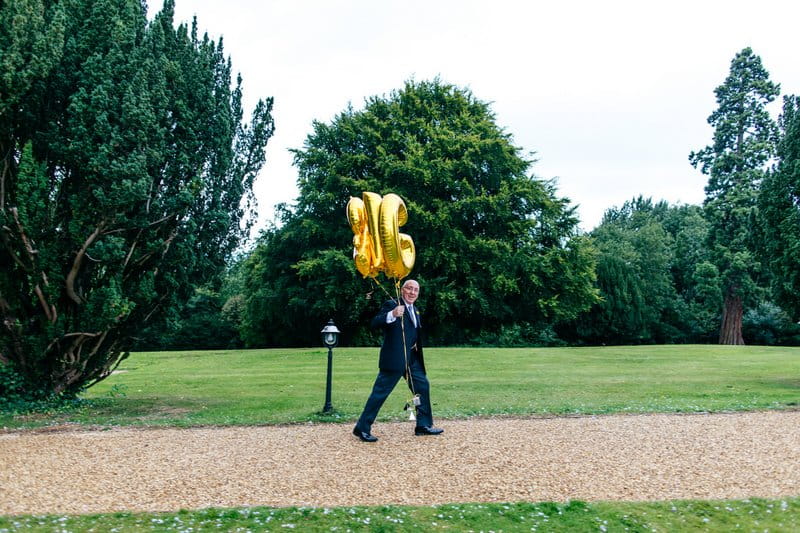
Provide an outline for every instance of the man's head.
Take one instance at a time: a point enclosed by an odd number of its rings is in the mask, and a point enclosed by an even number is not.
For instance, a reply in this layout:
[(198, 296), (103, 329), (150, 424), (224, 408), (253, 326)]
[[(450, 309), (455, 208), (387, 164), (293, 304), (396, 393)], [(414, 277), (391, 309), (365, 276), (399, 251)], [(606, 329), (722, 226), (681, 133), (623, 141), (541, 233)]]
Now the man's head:
[(419, 292), (420, 288), (418, 282), (414, 280), (408, 279), (402, 286), (402, 296), (404, 300), (407, 304), (413, 304), (419, 296)]

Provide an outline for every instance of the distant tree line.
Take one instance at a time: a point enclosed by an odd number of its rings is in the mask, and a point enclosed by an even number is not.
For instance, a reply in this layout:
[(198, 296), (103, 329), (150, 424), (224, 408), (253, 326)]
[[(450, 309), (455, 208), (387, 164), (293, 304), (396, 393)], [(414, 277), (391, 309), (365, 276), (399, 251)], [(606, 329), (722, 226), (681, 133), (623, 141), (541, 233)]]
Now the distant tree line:
[(557, 195), (554, 185), (529, 174), (530, 164), (495, 123), (489, 107), (462, 89), (438, 81), (411, 83), (385, 97), (372, 97), (360, 112), (349, 108), (328, 124), (318, 123), (294, 158), (300, 172), (300, 195), (295, 206), (282, 206), (279, 223), (263, 232), (254, 250), (238, 263), (230, 278), (238, 290), (216, 301), (216, 312), (231, 329), (230, 346), (300, 346), (315, 342), (318, 329), (331, 316), (337, 321), (348, 344), (370, 344), (377, 341), (365, 324), (385, 293), (356, 273), (350, 257), (349, 232), (343, 213), (348, 198), (367, 190), (399, 193), (409, 205), (409, 221), (404, 230), (415, 238), (419, 253), (414, 275), (421, 281), (429, 334), (433, 343), (489, 345), (628, 344), (657, 343), (800, 344), (798, 290), (800, 282), (800, 117), (797, 97), (786, 97), (779, 122), (772, 121), (765, 107), (779, 95), (779, 86), (771, 81), (759, 58), (747, 47), (733, 58), (729, 75), (716, 92), (718, 107), (707, 120), (714, 128), (713, 143), (688, 155), (691, 163), (709, 176), (704, 205), (672, 205), (641, 196), (607, 210), (599, 226), (584, 236), (578, 232), (572, 206)]

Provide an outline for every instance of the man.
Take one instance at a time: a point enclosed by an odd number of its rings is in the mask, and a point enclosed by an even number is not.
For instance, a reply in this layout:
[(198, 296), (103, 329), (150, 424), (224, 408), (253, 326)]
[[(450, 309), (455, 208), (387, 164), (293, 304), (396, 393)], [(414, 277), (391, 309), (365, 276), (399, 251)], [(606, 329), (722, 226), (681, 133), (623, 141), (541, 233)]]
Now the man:
[(414, 280), (406, 280), (401, 289), (402, 298), (400, 302), (388, 300), (371, 322), (372, 327), (383, 329), (384, 337), (379, 356), (379, 371), (370, 396), (352, 433), (364, 442), (374, 442), (378, 440), (371, 432), (371, 427), (381, 407), (400, 379), (405, 377), (412, 392), (419, 397), (419, 403), (416, 407), (417, 424), (414, 435), (440, 435), (444, 430), (433, 427), (432, 411), (429, 394), (429, 384), (425, 370), (420, 332), (422, 327), (419, 313), (414, 305), (419, 295), (419, 284)]

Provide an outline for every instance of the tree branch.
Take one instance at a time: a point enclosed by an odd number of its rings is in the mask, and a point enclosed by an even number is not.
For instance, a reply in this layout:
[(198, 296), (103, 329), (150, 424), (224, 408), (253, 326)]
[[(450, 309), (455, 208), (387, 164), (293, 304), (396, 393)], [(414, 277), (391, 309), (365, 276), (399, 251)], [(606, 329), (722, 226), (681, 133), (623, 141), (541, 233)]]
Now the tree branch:
[[(15, 207), (9, 210), (12, 214), (16, 223), (22, 241), (31, 264), (30, 268), (25, 270), (31, 271), (35, 269), (36, 265), (36, 255), (38, 251), (33, 249), (32, 245), (25, 232), (18, 215), (18, 209)], [(38, 283), (34, 289), (46, 316), (50, 323), (55, 323), (56, 318), (55, 307), (47, 301)], [(47, 284), (47, 278), (44, 272), (41, 272), (45, 284)]]
[(12, 229), (6, 226), (2, 226), (0, 233), (2, 235), (2, 239), (10, 256), (14, 259), (15, 263), (21, 267), (26, 272), (30, 270), (14, 252), (13, 247), (9, 238), (9, 235), (13, 234)]
[(19, 328), (15, 328), (14, 325), (16, 321), (15, 317), (11, 315), (11, 310), (10, 306), (0, 293), (0, 312), (2, 312), (3, 318), (3, 324), (9, 332), (12, 342), (12, 352), (16, 357), (16, 362), (23, 368), (27, 368), (27, 361), (24, 352), (19, 332)]
[[(3, 240), (6, 245), (9, 254), (22, 269), (29, 273), (35, 266), (35, 259), (34, 254), (38, 253), (32, 247), (27, 239), (18, 217), (18, 213), (16, 208), (11, 208), (10, 210), (16, 222), (31, 263), (30, 267), (26, 266), (22, 260), (13, 252), (8, 235), (12, 233), (11, 229), (4, 225), (1, 229), (6, 231), (3, 232)], [(38, 283), (34, 290), (47, 317), (50, 323), (55, 323), (57, 317), (57, 313), (54, 305), (50, 304), (47, 301)], [(48, 278), (43, 270), (41, 274), (45, 286), (49, 285)]]
[(110, 330), (110, 328), (108, 328), (101, 334), (94, 347), (89, 354), (88, 357), (89, 358), (93, 357), (97, 352), (102, 344), (105, 340), (106, 337)]
[(171, 243), (178, 234), (178, 228), (176, 227), (177, 228), (173, 228), (170, 235), (167, 239), (164, 244), (164, 248), (162, 252), (162, 257), (166, 255), (167, 252), (171, 245)]
[[(2, 312), (3, 317), (3, 321), (8, 328), (11, 329), (9, 323), (7, 323), (8, 319), (7, 317), (10, 310), (8, 304), (4, 298), (0, 294), (0, 312)], [(0, 352), (0, 361), (4, 364), (9, 364), (11, 361), (4, 353)]]
[(46, 352), (49, 352), (53, 346), (59, 343), (64, 338), (77, 336), (82, 337), (89, 337), (87, 338), (95, 337), (102, 334), (99, 333), (81, 332), (75, 332), (71, 333), (67, 333), (58, 337), (51, 341), (46, 350)]
[(156, 306), (144, 317), (143, 322), (148, 322), (148, 321), (153, 314), (159, 309), (160, 305), (160, 304)]
[(34, 250), (25, 232), (18, 215), (18, 210), (15, 206), (9, 209), (16, 223), (19, 234), (29, 258), (31, 265), (31, 271), (35, 266), (35, 256), (38, 252)]
[(87, 389), (112, 374), (124, 359), (128, 358), (129, 352), (122, 353), (118, 351), (119, 342), (115, 340), (108, 349), (106, 353), (111, 353), (122, 354), (108, 359), (106, 364), (97, 372), (97, 375), (92, 377), (92, 381), (87, 386)]
[(9, 172), (9, 158), (11, 155), (11, 147), (8, 152), (3, 159), (4, 163), (4, 167), (1, 175), (0, 176), (0, 210), (4, 210), (5, 206), (5, 179)]
[(55, 310), (53, 306), (49, 305), (39, 285), (37, 284), (34, 289), (43, 310), (48, 320), (51, 324), (55, 322), (54, 310)]
[(155, 221), (148, 224), (148, 227), (151, 227), (155, 225), (159, 224), (169, 219), (178, 216), (175, 214), (170, 214), (160, 219)]
[(75, 257), (72, 267), (66, 279), (66, 291), (68, 296), (74, 301), (79, 304), (83, 304), (83, 300), (75, 293), (74, 284), (76, 279), (82, 262), (87, 250), (101, 232), (105, 224), (104, 220), (87, 239)]
[(139, 238), (144, 230), (140, 229), (137, 235), (134, 239), (129, 251), (127, 254), (123, 264), (123, 271), (126, 269), (129, 262), (136, 247), (138, 243)]

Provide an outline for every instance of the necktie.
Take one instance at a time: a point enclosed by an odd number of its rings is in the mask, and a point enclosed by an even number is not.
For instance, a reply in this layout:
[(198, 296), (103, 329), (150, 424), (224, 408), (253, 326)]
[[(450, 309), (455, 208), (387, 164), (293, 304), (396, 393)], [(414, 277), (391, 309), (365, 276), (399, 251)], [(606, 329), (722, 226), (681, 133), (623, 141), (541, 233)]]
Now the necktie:
[(412, 322), (416, 328), (417, 325), (416, 316), (415, 314), (413, 305), (409, 305), (407, 306)]

